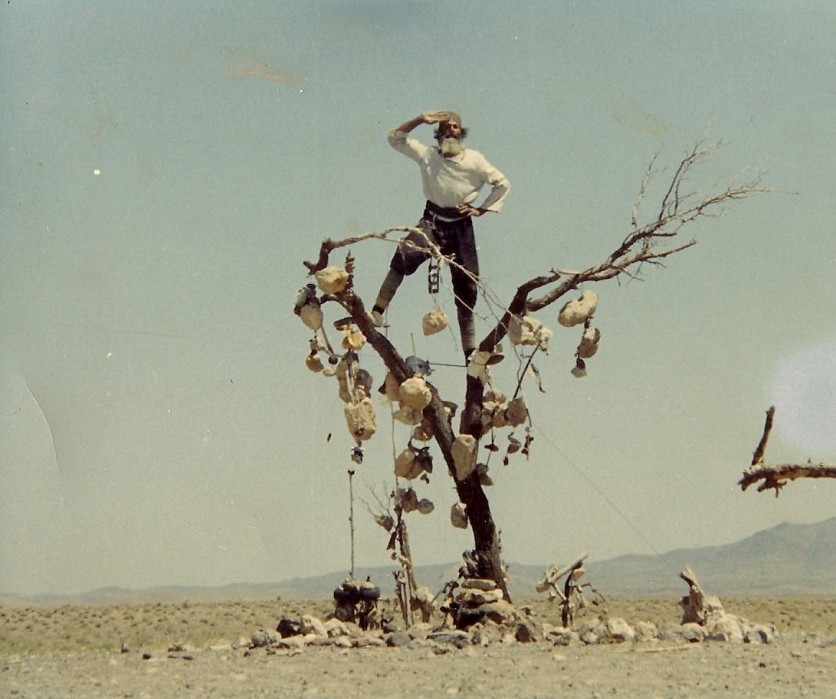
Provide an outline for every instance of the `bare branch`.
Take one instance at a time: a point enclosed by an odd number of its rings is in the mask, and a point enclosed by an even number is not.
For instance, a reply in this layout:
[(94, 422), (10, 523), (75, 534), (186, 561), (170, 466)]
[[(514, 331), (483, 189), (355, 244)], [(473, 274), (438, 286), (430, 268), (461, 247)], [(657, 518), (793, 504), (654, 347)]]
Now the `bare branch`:
[(809, 464), (788, 464), (774, 465), (760, 464), (747, 468), (743, 473), (742, 477), (738, 483), (744, 491), (751, 485), (763, 480), (756, 490), (760, 492), (774, 488), (776, 497), (787, 482), (801, 478), (836, 478), (836, 465), (807, 463)]
[(766, 419), (762, 436), (760, 441), (753, 455), (753, 458), (751, 464), (756, 465), (763, 463), (765, 449), (770, 435), (773, 423), (775, 411), (775, 406), (773, 405), (767, 410)]
[[(633, 279), (640, 279), (643, 264), (660, 264), (661, 260), (692, 247), (697, 241), (676, 242), (685, 226), (699, 219), (719, 215), (719, 210), (725, 203), (768, 191), (760, 186), (760, 179), (756, 178), (743, 184), (729, 187), (692, 204), (693, 195), (682, 193), (686, 178), (692, 168), (716, 149), (720, 143), (707, 146), (698, 145), (684, 157), (678, 166), (664, 194), (656, 218), (641, 226), (638, 220), (640, 206), (655, 175), (655, 155), (646, 171), (631, 216), (632, 230), (617, 248), (602, 262), (584, 270), (571, 272), (567, 278), (555, 267), (551, 274), (533, 278), (518, 287), (505, 313), (479, 345), (481, 350), (490, 350), (505, 336), (511, 316), (539, 311), (554, 303), (583, 284), (606, 281), (624, 275)], [(558, 283), (538, 297), (529, 298), (533, 291)]]
[(743, 491), (753, 484), (763, 481), (757, 488), (758, 492), (774, 489), (776, 498), (787, 482), (801, 478), (836, 478), (836, 466), (819, 463), (769, 465), (764, 463), (764, 454), (774, 420), (775, 406), (771, 406), (766, 413), (766, 419), (762, 436), (754, 453), (750, 467), (744, 470), (742, 477), (738, 483)]

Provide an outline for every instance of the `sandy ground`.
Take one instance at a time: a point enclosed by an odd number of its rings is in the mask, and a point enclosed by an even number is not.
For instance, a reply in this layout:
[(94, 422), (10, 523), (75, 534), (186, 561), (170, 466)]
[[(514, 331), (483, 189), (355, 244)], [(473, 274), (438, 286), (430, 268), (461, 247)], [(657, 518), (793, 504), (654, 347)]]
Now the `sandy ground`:
[[(262, 631), (273, 631), (280, 617), (299, 618), (304, 613), (326, 618), (332, 608), (328, 601), (265, 600), (248, 602), (159, 604), (45, 608), (7, 606), (0, 608), (0, 697), (443, 697), (447, 696), (542, 697), (835, 697), (836, 688), (836, 600), (823, 598), (723, 599), (727, 612), (776, 627), (780, 636), (773, 644), (650, 642), (599, 645), (499, 642), (484, 646), (441, 646), (344, 648), (327, 646), (249, 648), (249, 639)], [(680, 621), (676, 599), (608, 599), (608, 616), (666, 625)], [(529, 602), (537, 618), (553, 624), (559, 615), (557, 608), (539, 600)]]

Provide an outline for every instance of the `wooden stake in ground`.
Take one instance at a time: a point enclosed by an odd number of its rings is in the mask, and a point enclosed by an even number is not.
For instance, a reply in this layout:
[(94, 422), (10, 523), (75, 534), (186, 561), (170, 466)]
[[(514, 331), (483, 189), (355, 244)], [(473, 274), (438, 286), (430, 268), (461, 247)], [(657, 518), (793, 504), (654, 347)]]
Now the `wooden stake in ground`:
[(822, 463), (814, 464), (809, 461), (805, 464), (786, 464), (772, 465), (764, 462), (764, 455), (773, 424), (775, 412), (775, 406), (771, 406), (767, 411), (763, 433), (759, 443), (754, 453), (751, 465), (746, 469), (738, 483), (744, 491), (753, 484), (763, 481), (757, 488), (758, 492), (774, 489), (776, 498), (788, 481), (804, 478), (836, 478), (836, 466)]

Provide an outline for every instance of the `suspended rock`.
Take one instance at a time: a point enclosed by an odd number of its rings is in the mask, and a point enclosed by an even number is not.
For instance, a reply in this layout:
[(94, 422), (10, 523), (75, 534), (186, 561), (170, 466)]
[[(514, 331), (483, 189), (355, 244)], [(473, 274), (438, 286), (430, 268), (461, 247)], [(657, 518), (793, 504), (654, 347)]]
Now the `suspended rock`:
[(411, 426), (420, 424), (422, 420), (422, 411), (408, 406), (403, 406), (393, 412), (393, 418), (402, 423)]
[(581, 341), (577, 349), (577, 356), (585, 359), (593, 356), (597, 353), (600, 337), (600, 332), (597, 328), (589, 327), (584, 330)]
[(352, 352), (348, 352), (345, 356), (338, 361), (335, 372), (338, 380), (343, 381), (354, 380), (359, 372), (359, 362), (356, 354)]
[(338, 397), (345, 403), (356, 403), (362, 396), (359, 397), (355, 395), (354, 391), (350, 390), (347, 381), (343, 379), (339, 381), (339, 386)]
[(467, 367), (467, 375), (485, 381), (488, 377), (488, 372), (487, 367), (491, 359), (492, 353), (485, 351), (474, 351), (470, 356)]
[(451, 507), (450, 517), (451, 523), (454, 527), (459, 528), (466, 529), (468, 525), (468, 520), (466, 512), (466, 505), (461, 502), (457, 502)]
[(492, 428), (493, 417), (494, 413), (494, 409), (488, 409), (483, 406), (483, 408), (480, 419), (481, 423), (481, 435), (484, 436), (490, 432)]
[(549, 341), (552, 335), (552, 331), (544, 326), (541, 321), (531, 316), (526, 315), (522, 317), (517, 316), (513, 316), (508, 327), (508, 335), (511, 343), (515, 345), (532, 346), (538, 346), (542, 351), (547, 351)]
[(355, 387), (362, 389), (366, 397), (370, 397), (373, 383), (373, 379), (370, 373), (364, 369), (360, 369), (355, 378)]
[(317, 331), (321, 329), (323, 324), (323, 313), (319, 304), (319, 302), (314, 299), (313, 301), (308, 303), (301, 308), (299, 314), (301, 319), (306, 326), (313, 331)]
[(399, 400), (399, 392), (398, 394), (399, 384), (397, 380), (391, 372), (387, 372), (383, 384), (379, 390), (384, 394), (389, 401), (396, 402)]
[(506, 419), (508, 425), (517, 426), (525, 422), (528, 416), (527, 407), (524, 398), (518, 397), (510, 402), (504, 413), (505, 421)]
[(392, 530), (394, 526), (394, 522), (393, 518), (389, 515), (375, 515), (374, 519), (377, 524), (382, 527), (388, 532)]
[(343, 336), (342, 345), (345, 350), (358, 350), (362, 348), (366, 341), (366, 337), (359, 329), (354, 326), (350, 326), (343, 330), (344, 338)]
[(598, 300), (598, 296), (596, 292), (589, 290), (585, 290), (578, 299), (567, 302), (561, 309), (558, 315), (558, 320), (559, 324), (565, 327), (573, 327), (577, 325), (585, 323), (587, 319), (591, 318), (597, 308)]
[(428, 499), (422, 498), (418, 504), (418, 511), (422, 514), (429, 514), (434, 511), (434, 503)]
[(433, 473), (433, 464), (432, 457), (429, 451), (429, 447), (426, 446), (419, 449), (415, 452), (415, 458), (416, 464), (419, 464), (424, 471), (428, 473)]
[(407, 406), (420, 411), (424, 409), (432, 400), (432, 394), (430, 389), (423, 377), (415, 376), (406, 380), (400, 384), (398, 391), (399, 400), (402, 406)]
[(452, 444), (451, 449), (456, 471), (456, 479), (460, 481), (464, 480), (472, 473), (476, 466), (477, 446), (476, 440), (472, 435), (462, 434), (457, 437)]
[(504, 410), (498, 410), (493, 413), (492, 424), (492, 428), (500, 429), (509, 425), (509, 423)]
[(316, 298), (316, 285), (308, 283), (305, 286), (298, 290), (294, 306), (294, 312), (298, 315), (303, 307), (310, 302), (319, 302)]
[(411, 512), (417, 510), (419, 507), (419, 501), (416, 493), (411, 487), (406, 489), (399, 489), (399, 497), (404, 512)]
[(330, 266), (315, 273), (316, 282), (322, 292), (328, 294), (339, 294), (347, 288), (349, 279), (349, 274), (345, 269), (334, 266)]
[(426, 422), (428, 421), (422, 419), (421, 424), (417, 425), (413, 431), (412, 439), (419, 441), (426, 442), (432, 438), (432, 427)]
[(506, 450), (506, 455), (516, 454), (521, 449), (521, 445), (520, 441), (513, 436), (512, 432), (508, 437), (508, 446)]
[(344, 412), (346, 419), (349, 432), (355, 440), (362, 441), (370, 439), (374, 434), (376, 429), (375, 414), (374, 408), (370, 398), (364, 398), (356, 403), (349, 403), (345, 405)]
[(480, 484), (485, 487), (494, 485), (493, 481), (488, 472), (488, 466), (482, 463), (478, 463), (476, 467), (477, 472), (479, 479)]
[(395, 460), (395, 467), (394, 471), (396, 476), (408, 480), (412, 480), (424, 473), (420, 463), (416, 463), (415, 452), (411, 449), (407, 448), (398, 455)]
[(317, 354), (313, 354), (306, 357), (305, 363), (307, 368), (311, 371), (317, 373), (323, 371), (324, 367), (321, 360)]
[(422, 318), (422, 328), (425, 336), (429, 336), (442, 331), (448, 326), (449, 321), (447, 316), (440, 308), (433, 308)]

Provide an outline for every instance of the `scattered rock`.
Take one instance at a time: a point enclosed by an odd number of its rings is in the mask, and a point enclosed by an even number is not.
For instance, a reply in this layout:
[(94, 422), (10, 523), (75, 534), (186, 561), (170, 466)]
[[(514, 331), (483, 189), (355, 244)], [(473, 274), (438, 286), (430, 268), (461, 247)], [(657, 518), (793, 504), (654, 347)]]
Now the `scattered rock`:
[(301, 627), (300, 622), (286, 618), (282, 618), (278, 624), (276, 630), (282, 638), (285, 638), (297, 635), (301, 633), (300, 627)]
[(261, 630), (252, 635), (250, 641), (250, 647), (255, 648), (259, 648), (266, 647), (277, 642), (278, 638), (272, 633), (265, 630)]
[(327, 637), (332, 638), (352, 635), (347, 625), (338, 619), (332, 618), (325, 622), (323, 625), (324, 630)]
[(606, 623), (606, 629), (610, 641), (615, 642), (632, 642), (636, 637), (636, 632), (623, 618), (609, 618)]
[(637, 639), (641, 641), (646, 641), (657, 640), (659, 632), (655, 623), (644, 621), (639, 621), (634, 626), (634, 631), (635, 629)]
[(707, 635), (704, 627), (694, 622), (690, 622), (681, 625), (679, 628), (679, 635), (686, 641), (691, 643), (704, 641)]
[(427, 637), (427, 641), (432, 641), (437, 644), (451, 645), (457, 648), (463, 648), (471, 645), (471, 639), (469, 633), (459, 630), (446, 630), (430, 633)]
[(544, 635), (541, 626), (531, 618), (524, 618), (517, 623), (515, 634), (515, 639), (521, 643), (529, 643), (543, 640)]
[(300, 633), (304, 635), (314, 634), (315, 636), (328, 637), (328, 632), (323, 622), (319, 619), (311, 615), (304, 615), (301, 620), (300, 627)]
[(397, 631), (388, 636), (385, 641), (386, 645), (390, 647), (405, 647), (409, 645), (413, 639), (407, 632), (401, 631)]

